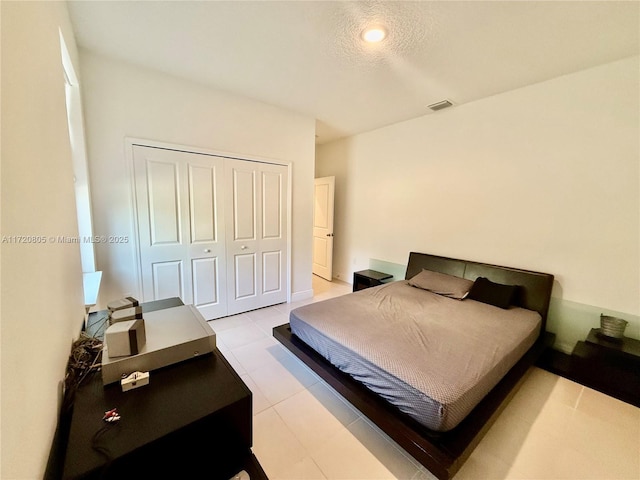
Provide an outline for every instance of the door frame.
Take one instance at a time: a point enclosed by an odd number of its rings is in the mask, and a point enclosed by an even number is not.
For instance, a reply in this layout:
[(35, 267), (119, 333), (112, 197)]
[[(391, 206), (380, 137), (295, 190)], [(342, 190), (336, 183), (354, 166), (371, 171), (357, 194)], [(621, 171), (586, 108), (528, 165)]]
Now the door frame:
[(136, 198), (136, 191), (134, 167), (134, 158), (133, 147), (137, 146), (178, 151), (189, 153), (228, 158), (238, 160), (287, 166), (287, 244), (286, 251), (287, 255), (286, 264), (287, 273), (286, 292), (287, 303), (291, 303), (292, 260), (292, 163), (266, 157), (214, 150), (205, 148), (176, 144), (153, 140), (127, 136), (124, 140), (126, 170), (129, 175), (130, 198), (129, 198), (131, 229), (133, 233), (133, 254), (135, 265), (135, 284), (138, 291), (137, 296), (141, 296), (143, 291), (142, 284), (142, 274), (141, 255), (139, 241), (139, 223)]

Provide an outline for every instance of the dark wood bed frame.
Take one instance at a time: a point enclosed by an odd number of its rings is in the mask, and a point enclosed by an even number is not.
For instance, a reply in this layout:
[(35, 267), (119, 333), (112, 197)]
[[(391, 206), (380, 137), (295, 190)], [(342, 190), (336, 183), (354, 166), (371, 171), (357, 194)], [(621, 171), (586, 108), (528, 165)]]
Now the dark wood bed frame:
[(288, 323), (272, 329), (274, 337), (322, 378), (355, 407), (365, 415), (418, 461), (437, 477), (442, 480), (450, 479), (460, 468), (515, 393), (528, 369), (536, 362), (545, 348), (553, 344), (556, 335), (547, 332), (545, 328), (554, 276), (549, 274), (419, 253), (411, 251), (405, 278), (409, 279), (424, 269), (445, 273), (473, 280), (481, 276), (498, 283), (520, 286), (517, 301), (518, 306), (539, 312), (542, 317), (541, 333), (537, 341), (520, 360), (459, 425), (452, 430), (442, 433), (432, 431), (421, 425), (355, 380), (335, 367), (292, 333)]

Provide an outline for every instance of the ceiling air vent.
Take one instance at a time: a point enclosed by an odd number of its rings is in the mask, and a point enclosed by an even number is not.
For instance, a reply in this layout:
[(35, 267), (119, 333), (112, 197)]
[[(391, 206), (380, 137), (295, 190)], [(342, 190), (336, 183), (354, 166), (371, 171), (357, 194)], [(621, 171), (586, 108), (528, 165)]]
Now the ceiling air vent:
[(434, 111), (437, 111), (453, 106), (452, 102), (448, 100), (442, 100), (444, 101), (437, 102), (430, 105), (428, 105), (428, 108)]

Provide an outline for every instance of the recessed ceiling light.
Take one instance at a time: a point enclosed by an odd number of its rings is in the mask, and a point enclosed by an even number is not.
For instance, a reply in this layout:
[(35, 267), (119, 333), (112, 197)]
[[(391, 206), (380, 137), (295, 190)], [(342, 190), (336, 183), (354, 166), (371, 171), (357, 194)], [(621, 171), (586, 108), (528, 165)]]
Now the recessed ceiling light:
[(387, 35), (386, 31), (383, 27), (378, 26), (372, 27), (366, 29), (362, 32), (361, 36), (363, 40), (369, 43), (376, 43), (382, 41)]

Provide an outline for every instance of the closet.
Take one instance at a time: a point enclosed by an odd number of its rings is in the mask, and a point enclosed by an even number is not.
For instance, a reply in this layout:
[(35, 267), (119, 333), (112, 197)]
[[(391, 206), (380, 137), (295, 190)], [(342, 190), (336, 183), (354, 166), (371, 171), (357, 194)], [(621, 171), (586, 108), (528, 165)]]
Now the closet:
[(284, 165), (133, 144), (134, 184), (139, 271), (143, 302), (179, 296), (185, 304), (194, 304), (207, 320), (234, 314), (287, 301), (288, 277), (288, 248), (287, 207), (288, 167)]

